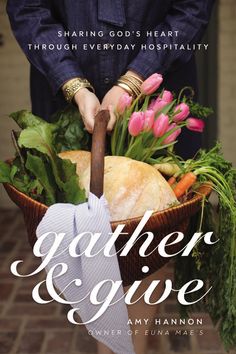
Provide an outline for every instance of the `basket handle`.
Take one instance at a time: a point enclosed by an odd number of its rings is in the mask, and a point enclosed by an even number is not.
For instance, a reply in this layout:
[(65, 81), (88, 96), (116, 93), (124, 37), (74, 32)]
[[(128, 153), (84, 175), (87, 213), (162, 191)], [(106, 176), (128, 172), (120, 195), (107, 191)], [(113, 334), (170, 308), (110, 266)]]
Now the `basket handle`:
[(91, 159), (91, 166), (90, 187), (90, 191), (94, 194), (99, 198), (103, 195), (104, 183), (104, 157), (105, 153), (106, 133), (108, 123), (110, 119), (110, 114), (108, 110), (102, 110), (96, 115), (92, 140)]

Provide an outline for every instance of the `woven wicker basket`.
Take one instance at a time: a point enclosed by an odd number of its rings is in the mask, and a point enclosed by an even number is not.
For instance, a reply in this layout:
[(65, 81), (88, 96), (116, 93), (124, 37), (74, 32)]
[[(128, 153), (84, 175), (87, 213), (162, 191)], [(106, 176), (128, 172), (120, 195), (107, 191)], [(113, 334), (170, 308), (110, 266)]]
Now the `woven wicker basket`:
[[(192, 216), (200, 209), (203, 196), (208, 196), (211, 191), (211, 186), (203, 185), (191, 199), (179, 205), (160, 212), (155, 212), (150, 218), (141, 232), (149, 231), (153, 232), (155, 236), (148, 252), (149, 253), (158, 245), (163, 237), (175, 231), (186, 233)], [(142, 271), (142, 266), (148, 266), (150, 270), (148, 274), (149, 275), (162, 267), (170, 259), (161, 257), (156, 251), (149, 256), (144, 258), (139, 256), (139, 249), (143, 242), (142, 238), (134, 244), (127, 257), (118, 257), (124, 286), (132, 283), (136, 280), (140, 280), (146, 276)], [(105, 141), (105, 134), (108, 117), (106, 111), (102, 111), (97, 117), (94, 131), (92, 151), (91, 168), (91, 179), (90, 190), (99, 197), (103, 194), (104, 157)], [(33, 247), (36, 240), (36, 229), (47, 210), (47, 206), (36, 201), (22, 193), (12, 186), (8, 184), (3, 184), (11, 200), (22, 210), (27, 230), (29, 243)], [(120, 223), (125, 224), (124, 232), (129, 235), (120, 235), (116, 242), (116, 249), (119, 250), (126, 244), (128, 238), (133, 232), (142, 218), (140, 217), (110, 223), (113, 231)], [(184, 246), (181, 242), (168, 247), (169, 253), (176, 253)]]

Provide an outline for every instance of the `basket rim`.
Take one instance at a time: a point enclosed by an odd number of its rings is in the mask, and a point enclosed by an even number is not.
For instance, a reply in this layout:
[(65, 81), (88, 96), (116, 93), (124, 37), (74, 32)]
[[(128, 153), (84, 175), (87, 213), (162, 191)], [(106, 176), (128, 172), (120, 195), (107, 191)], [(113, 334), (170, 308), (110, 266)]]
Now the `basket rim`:
[[(204, 196), (208, 196), (212, 193), (212, 188), (211, 184), (206, 182), (199, 186), (199, 187), (194, 194), (192, 198), (178, 205), (167, 208), (160, 211), (157, 211), (152, 214), (151, 218), (156, 217), (163, 215), (165, 215), (170, 212), (181, 210), (182, 208), (191, 206), (192, 205), (201, 201)], [(28, 196), (9, 183), (3, 183), (4, 186), (6, 190), (9, 189), (23, 199), (31, 204), (37, 206), (42, 209), (46, 212), (48, 210), (49, 206), (39, 202)], [(139, 222), (142, 218), (144, 216), (139, 216), (131, 218), (120, 220), (112, 221), (111, 224), (114, 227), (118, 226), (119, 224), (123, 224), (128, 222), (130, 223), (134, 223)]]

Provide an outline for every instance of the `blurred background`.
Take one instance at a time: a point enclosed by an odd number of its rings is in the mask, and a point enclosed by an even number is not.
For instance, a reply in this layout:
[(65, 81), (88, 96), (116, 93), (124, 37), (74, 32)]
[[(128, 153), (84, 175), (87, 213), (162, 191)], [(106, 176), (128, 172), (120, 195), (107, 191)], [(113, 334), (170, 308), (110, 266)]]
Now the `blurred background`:
[[(26, 242), (26, 236), (23, 221), (19, 212), (10, 201), (2, 187), (0, 185), (0, 228), (1, 232), (0, 251), (0, 354), (76, 354), (95, 353), (95, 346), (93, 340), (87, 336), (85, 330), (72, 327), (66, 320), (66, 309), (60, 305), (52, 304), (43, 307), (34, 303), (31, 298), (32, 281), (15, 279), (10, 273), (9, 266), (14, 259), (26, 259), (25, 269), (29, 270), (37, 264), (36, 260), (31, 257), (31, 252)], [(215, 112), (208, 122), (204, 138), (204, 146), (209, 147), (218, 139), (222, 144), (225, 157), (231, 160), (236, 167), (236, 121), (235, 117), (236, 103), (236, 0), (219, 0), (204, 40), (209, 43), (209, 52), (198, 55), (200, 98), (202, 104), (212, 106)], [(17, 44), (11, 32), (5, 10), (6, 0), (0, 0), (0, 160), (6, 159), (14, 155), (13, 148), (10, 139), (10, 131), (14, 128), (14, 124), (8, 117), (9, 113), (23, 109), (30, 109), (29, 86), (29, 65)], [(204, 314), (195, 314), (194, 317), (202, 317), (204, 322), (204, 336), (184, 336), (176, 337), (170, 326), (170, 336), (150, 337), (149, 354), (161, 353), (170, 354), (174, 353), (199, 354), (203, 353), (212, 354), (225, 354), (219, 338), (208, 317)], [(175, 301), (171, 299), (161, 306), (161, 317), (177, 317), (177, 307)], [(171, 267), (169, 271), (171, 277)]]

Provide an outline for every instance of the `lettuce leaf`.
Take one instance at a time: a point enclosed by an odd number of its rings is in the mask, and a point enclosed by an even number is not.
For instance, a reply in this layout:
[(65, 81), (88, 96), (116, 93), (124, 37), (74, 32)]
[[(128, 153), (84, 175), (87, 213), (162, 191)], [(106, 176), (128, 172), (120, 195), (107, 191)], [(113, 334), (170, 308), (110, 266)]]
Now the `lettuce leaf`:
[(48, 157), (53, 158), (56, 153), (53, 144), (53, 133), (55, 128), (49, 124), (42, 124), (33, 127), (29, 127), (23, 130), (22, 131), (19, 137), (18, 142), (19, 146), (22, 147), (30, 149), (35, 149), (40, 152), (47, 155)]
[(65, 109), (56, 113), (51, 117), (51, 121), (55, 124), (56, 128), (55, 135), (55, 147), (58, 152), (69, 150), (82, 150), (91, 151), (91, 136), (86, 130), (82, 119), (77, 107), (72, 105), (68, 105)]
[(23, 163), (17, 156), (11, 166), (3, 162), (0, 162), (0, 182), (11, 184), (24, 193), (35, 199), (48, 205), (58, 202), (78, 204), (86, 201), (85, 191), (79, 187), (79, 178), (76, 173), (76, 165), (69, 160), (63, 160), (58, 155), (59, 151), (67, 149), (79, 149), (85, 146), (88, 142), (88, 133), (84, 131), (83, 123), (76, 107), (70, 107), (54, 116), (54, 123), (49, 123), (25, 110), (17, 112), (11, 114), (11, 119), (12, 117), (22, 130), (19, 135), (17, 142), (20, 150), (25, 157)]
[(30, 127), (35, 127), (39, 125), (50, 124), (48, 123), (39, 117), (38, 117), (34, 115), (30, 112), (26, 110), (22, 110), (20, 111), (11, 113), (10, 116), (18, 125), (21, 129), (24, 129)]
[[(71, 162), (72, 161), (62, 159), (58, 156), (54, 146), (54, 138), (55, 126), (50, 124), (42, 124), (30, 127), (23, 130), (20, 135), (18, 141), (20, 147), (28, 150), (28, 157), (26, 167), (41, 183), (44, 187), (46, 195), (46, 203), (50, 205), (56, 201), (77, 204), (84, 202), (86, 200), (85, 191), (79, 187), (79, 179), (76, 173), (76, 165)], [(55, 193), (52, 192), (54, 188)]]
[(7, 163), (0, 161), (0, 183), (11, 183), (11, 168)]
[(91, 150), (91, 136), (86, 130), (82, 119), (77, 107), (72, 105), (68, 105), (64, 109), (57, 112), (53, 114), (50, 118), (51, 123), (49, 123), (39, 117), (34, 115), (30, 112), (26, 110), (22, 110), (11, 114), (10, 117), (18, 124), (21, 129), (25, 129), (40, 126), (47, 126), (49, 130), (53, 131), (54, 146), (56, 151), (58, 152), (69, 150)]
[(46, 204), (49, 205), (56, 203), (56, 196), (55, 183), (46, 163), (40, 157), (32, 155), (32, 154), (28, 152), (27, 156), (26, 167), (33, 175), (37, 177), (38, 180), (44, 189), (45, 192)]

